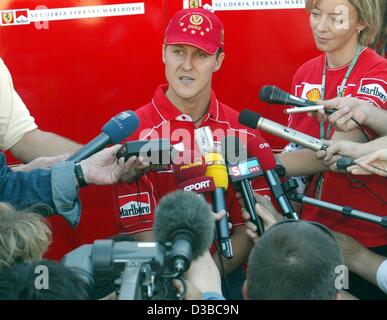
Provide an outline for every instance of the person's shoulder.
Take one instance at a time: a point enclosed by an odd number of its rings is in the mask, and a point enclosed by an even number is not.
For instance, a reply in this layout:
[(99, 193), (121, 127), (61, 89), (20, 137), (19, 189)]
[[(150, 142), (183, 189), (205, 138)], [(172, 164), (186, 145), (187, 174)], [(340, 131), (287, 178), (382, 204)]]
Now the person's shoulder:
[(371, 84), (378, 83), (382, 88), (386, 88), (387, 82), (387, 60), (381, 56), (371, 49), (367, 47), (362, 53), (361, 60), (359, 60), (359, 66), (358, 71), (359, 78), (361, 82), (361, 88), (365, 85), (369, 86)]
[(372, 49), (370, 48), (366, 48), (363, 53), (362, 55), (364, 60), (367, 61), (368, 64), (378, 64), (387, 65), (387, 60)]
[(313, 72), (313, 70), (317, 67), (321, 69), (320, 67), (324, 64), (324, 54), (320, 55), (307, 61), (300, 66), (297, 70), (295, 74), (295, 76), (299, 74), (303, 74), (309, 72)]

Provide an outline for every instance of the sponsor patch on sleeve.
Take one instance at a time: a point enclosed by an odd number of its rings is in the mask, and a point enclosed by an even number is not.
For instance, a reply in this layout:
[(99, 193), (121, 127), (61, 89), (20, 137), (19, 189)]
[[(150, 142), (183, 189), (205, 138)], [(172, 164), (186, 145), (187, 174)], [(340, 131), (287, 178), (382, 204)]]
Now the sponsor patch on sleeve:
[(384, 81), (380, 79), (370, 78), (365, 78), (361, 80), (361, 83), (357, 93), (359, 95), (365, 96), (371, 98), (376, 101), (378, 100), (382, 102), (384, 105), (387, 101), (387, 94), (386, 90), (387, 86), (387, 82)]

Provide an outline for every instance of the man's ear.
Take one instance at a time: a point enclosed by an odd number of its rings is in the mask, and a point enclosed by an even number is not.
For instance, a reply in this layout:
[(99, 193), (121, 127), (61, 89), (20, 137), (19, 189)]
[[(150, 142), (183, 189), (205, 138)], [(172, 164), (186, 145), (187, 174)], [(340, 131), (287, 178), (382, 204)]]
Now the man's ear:
[(165, 65), (166, 61), (166, 56), (165, 58), (166, 52), (166, 48), (167, 48), (165, 44), (163, 44), (162, 49), (162, 60)]
[(214, 67), (213, 72), (214, 72), (218, 71), (221, 67), (224, 59), (225, 58), (225, 54), (223, 51), (217, 58), (216, 63)]
[(248, 293), (247, 284), (247, 280), (245, 280), (242, 287), (242, 293), (244, 300), (248, 300)]

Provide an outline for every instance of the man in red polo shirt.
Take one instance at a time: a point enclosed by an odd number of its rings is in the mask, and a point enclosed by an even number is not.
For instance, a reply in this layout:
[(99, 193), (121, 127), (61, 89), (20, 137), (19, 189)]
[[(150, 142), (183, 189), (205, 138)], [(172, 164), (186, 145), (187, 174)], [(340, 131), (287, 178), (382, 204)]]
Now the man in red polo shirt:
[[(223, 24), (216, 15), (204, 9), (187, 9), (177, 12), (170, 22), (166, 30), (162, 54), (162, 59), (165, 65), (165, 75), (168, 83), (158, 87), (151, 102), (136, 111), (140, 121), (140, 128), (131, 136), (130, 140), (158, 139), (165, 138), (170, 139), (171, 145), (183, 144), (185, 150), (193, 150), (198, 148), (195, 144), (195, 132), (197, 128), (209, 127), (213, 134), (215, 143), (220, 141), (224, 137), (230, 135), (236, 136), (245, 143), (248, 135), (256, 137), (259, 133), (241, 126), (238, 121), (238, 113), (218, 100), (211, 88), (213, 73), (220, 69), (224, 58), (223, 47)], [(115, 189), (115, 194), (119, 224), (122, 231), (132, 234), (137, 241), (146, 241), (153, 240), (152, 227), (155, 209), (160, 199), (168, 193), (177, 189), (174, 176), (171, 171), (149, 171), (133, 183), (120, 183)], [(251, 248), (251, 243), (245, 233), (241, 214), (241, 210), (231, 185), (226, 193), (226, 202), (229, 215), (229, 220), (233, 225), (231, 242), (233, 246), (234, 258), (229, 260), (224, 259), (224, 265), (226, 273), (231, 272), (246, 262)], [(219, 264), (218, 257), (214, 256), (215, 261)], [(257, 183), (263, 184), (259, 178)]]

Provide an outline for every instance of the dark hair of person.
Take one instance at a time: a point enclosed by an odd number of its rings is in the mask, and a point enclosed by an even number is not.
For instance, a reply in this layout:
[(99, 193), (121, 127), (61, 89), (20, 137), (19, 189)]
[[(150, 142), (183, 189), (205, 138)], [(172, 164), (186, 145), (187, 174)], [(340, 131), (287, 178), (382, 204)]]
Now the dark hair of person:
[[(93, 289), (89, 286), (72, 271), (61, 264), (57, 262), (46, 260), (42, 260), (37, 262), (17, 264), (6, 269), (0, 273), (0, 300), (86, 300), (93, 299)], [(45, 281), (42, 277), (46, 277)]]
[(334, 237), (325, 227), (303, 221), (287, 220), (293, 223), (281, 222), (269, 229), (257, 243), (250, 254), (247, 278), (247, 284), (248, 298), (252, 300), (327, 300), (334, 299), (338, 291), (335, 285), (335, 281), (338, 276), (335, 272), (336, 267), (343, 265), (343, 259), (338, 245)]

